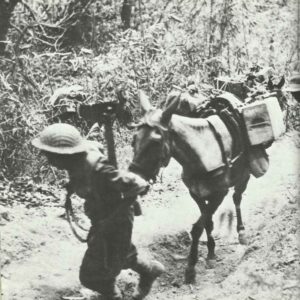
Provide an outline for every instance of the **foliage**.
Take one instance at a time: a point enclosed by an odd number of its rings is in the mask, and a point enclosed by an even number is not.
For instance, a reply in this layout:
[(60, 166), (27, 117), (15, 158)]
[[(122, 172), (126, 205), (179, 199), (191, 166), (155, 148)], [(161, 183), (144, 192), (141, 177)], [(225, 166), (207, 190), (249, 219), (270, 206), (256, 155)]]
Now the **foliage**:
[[(189, 0), (163, 1), (154, 0), (141, 2), (141, 10), (137, 0), (131, 29), (124, 31), (119, 14), (123, 1), (47, 1), (25, 0), (16, 7), (11, 21), (12, 25), (8, 35), (7, 57), (1, 58), (0, 85), (1, 112), (0, 117), (0, 160), (2, 176), (12, 177), (26, 174), (41, 179), (48, 178), (54, 174), (51, 169), (45, 168), (42, 160), (36, 159), (37, 154), (30, 144), (30, 140), (50, 121), (52, 112), (47, 101), (55, 89), (64, 85), (79, 84), (83, 86), (90, 96), (90, 102), (115, 98), (114, 88), (121, 86), (129, 100), (129, 104), (135, 116), (139, 114), (139, 106), (137, 102), (137, 89), (142, 88), (149, 94), (156, 105), (162, 105), (166, 95), (173, 85), (181, 86), (187, 83), (192, 77), (196, 84), (210, 83), (212, 76), (224, 74), (234, 76), (240, 72), (244, 73), (254, 64), (273, 67), (279, 75), (289, 75), (289, 66), (295, 55), (296, 35), (289, 29), (295, 27), (296, 17), (294, 13), (297, 1), (254, 1), (250, 2), (234, 0), (209, 0), (193, 1)], [(130, 136), (130, 133), (123, 129), (121, 136)], [(85, 8), (80, 11), (78, 4)]]

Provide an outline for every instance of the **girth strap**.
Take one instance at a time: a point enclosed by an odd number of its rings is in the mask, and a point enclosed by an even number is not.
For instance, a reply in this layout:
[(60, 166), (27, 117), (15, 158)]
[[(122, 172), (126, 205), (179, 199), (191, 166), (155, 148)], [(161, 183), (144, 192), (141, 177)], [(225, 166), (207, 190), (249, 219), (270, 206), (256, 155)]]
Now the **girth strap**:
[(236, 111), (233, 112), (227, 109), (224, 109), (219, 112), (219, 116), (224, 123), (232, 137), (233, 141), (233, 154), (231, 154), (235, 157), (231, 159), (231, 163), (233, 164), (236, 160), (240, 158), (245, 151), (245, 141), (246, 143), (243, 133), (243, 125), (240, 119), (241, 118)]
[(241, 118), (238, 111), (232, 111), (226, 108), (219, 111), (218, 115), (225, 125), (231, 136), (233, 141), (233, 145), (232, 154), (233, 158), (229, 157), (226, 151), (223, 141), (222, 137), (212, 122), (208, 119), (209, 125), (215, 136), (221, 150), (222, 154), (222, 159), (226, 167), (229, 168), (245, 153), (247, 152), (247, 142), (245, 138), (243, 125), (241, 121)]
[(230, 166), (230, 158), (226, 156), (226, 153), (224, 144), (221, 136), (219, 132), (217, 131), (212, 122), (211, 122), (207, 119), (208, 122), (211, 129), (215, 136), (221, 150), (222, 160), (225, 165), (225, 166), (227, 170)]

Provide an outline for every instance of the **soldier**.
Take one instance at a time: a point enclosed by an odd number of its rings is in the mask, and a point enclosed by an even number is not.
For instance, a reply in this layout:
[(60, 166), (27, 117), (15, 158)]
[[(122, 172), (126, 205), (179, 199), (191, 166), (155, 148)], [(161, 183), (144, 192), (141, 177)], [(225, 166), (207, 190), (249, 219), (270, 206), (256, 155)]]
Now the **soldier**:
[(47, 158), (50, 164), (60, 169), (67, 170), (70, 179), (69, 188), (80, 197), (85, 199), (85, 212), (92, 222), (87, 241), (88, 247), (83, 259), (80, 269), (80, 281), (85, 287), (102, 294), (105, 300), (118, 300), (123, 298), (116, 284), (116, 278), (122, 269), (130, 268), (140, 274), (140, 280), (132, 299), (141, 300), (149, 293), (155, 279), (163, 273), (164, 269), (163, 265), (156, 261), (147, 261), (139, 258), (135, 247), (131, 242), (134, 214), (132, 205), (123, 206), (125, 200), (132, 204), (138, 195), (147, 192), (148, 184), (141, 178), (133, 173), (119, 171), (109, 164), (102, 153), (91, 142), (84, 139), (75, 127), (67, 124), (60, 123), (51, 125), (42, 131), (40, 135), (32, 141), (33, 145), (39, 149)]
[(292, 95), (297, 102), (300, 102), (300, 74), (298, 73), (292, 76), (289, 82), (289, 84), (287, 88), (286, 89), (287, 92), (291, 92)]

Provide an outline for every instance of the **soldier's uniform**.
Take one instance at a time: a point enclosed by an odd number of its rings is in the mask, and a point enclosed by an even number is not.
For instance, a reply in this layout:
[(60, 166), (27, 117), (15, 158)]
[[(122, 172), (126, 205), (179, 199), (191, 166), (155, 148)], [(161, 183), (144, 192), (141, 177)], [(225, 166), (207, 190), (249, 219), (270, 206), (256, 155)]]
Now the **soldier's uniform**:
[(99, 292), (101, 292), (100, 285), (107, 285), (109, 280), (114, 280), (122, 269), (131, 267), (136, 261), (137, 254), (135, 247), (131, 242), (131, 238), (134, 214), (132, 206), (124, 207), (112, 221), (107, 219), (122, 205), (122, 201), (127, 198), (134, 198), (147, 188), (147, 184), (140, 178), (131, 173), (118, 171), (108, 163), (100, 152), (90, 151), (87, 155), (83, 173), (83, 178), (70, 179), (71, 189), (79, 196), (86, 199), (85, 206), (85, 211), (90, 219), (92, 225), (88, 237), (88, 248), (85, 254), (80, 270), (80, 281), (87, 287)]
[[(102, 294), (107, 299), (117, 300), (122, 298), (120, 292), (115, 284), (115, 279), (122, 269), (130, 268), (140, 273), (140, 283), (133, 299), (143, 299), (149, 292), (153, 282), (163, 271), (163, 266), (155, 261), (150, 262), (138, 259), (136, 248), (131, 242), (134, 214), (133, 205), (124, 205), (124, 201), (133, 204), (137, 196), (148, 189), (148, 184), (140, 177), (130, 172), (120, 171), (109, 164), (100, 150), (85, 140), (85, 146), (83, 147), (79, 137), (76, 145), (77, 149), (75, 153), (71, 153), (71, 148), (61, 150), (61, 154), (66, 156), (78, 153), (85, 153), (78, 168), (72, 171), (67, 170), (70, 178), (68, 189), (86, 200), (85, 205), (85, 212), (91, 221), (91, 227), (88, 236), (88, 246), (80, 268), (80, 281), (86, 287)], [(62, 149), (62, 144), (68, 144), (73, 140), (65, 136), (58, 138), (58, 128), (61, 132), (61, 126), (71, 129), (68, 124), (53, 124), (46, 134), (42, 133), (40, 138), (34, 140), (33, 144), (44, 152), (45, 156), (59, 152), (51, 146), (56, 143), (55, 147)], [(55, 136), (51, 141), (51, 134)]]

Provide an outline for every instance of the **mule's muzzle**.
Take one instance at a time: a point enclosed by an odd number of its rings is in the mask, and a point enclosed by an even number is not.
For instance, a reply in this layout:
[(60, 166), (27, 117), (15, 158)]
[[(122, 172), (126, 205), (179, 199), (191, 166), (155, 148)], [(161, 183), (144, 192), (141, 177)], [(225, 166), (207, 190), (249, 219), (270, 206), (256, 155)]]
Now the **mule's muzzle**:
[(145, 175), (142, 169), (139, 165), (134, 162), (132, 162), (129, 166), (129, 168), (128, 168), (130, 172), (132, 172), (141, 177), (145, 180), (147, 181), (149, 180), (146, 175), (146, 173)]
[(154, 174), (151, 174), (147, 172), (138, 164), (134, 162), (132, 162), (129, 166), (129, 171), (134, 173), (150, 183), (154, 181), (155, 181), (156, 177)]

